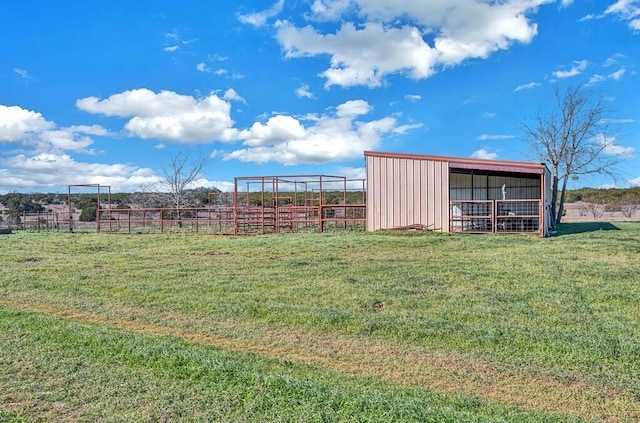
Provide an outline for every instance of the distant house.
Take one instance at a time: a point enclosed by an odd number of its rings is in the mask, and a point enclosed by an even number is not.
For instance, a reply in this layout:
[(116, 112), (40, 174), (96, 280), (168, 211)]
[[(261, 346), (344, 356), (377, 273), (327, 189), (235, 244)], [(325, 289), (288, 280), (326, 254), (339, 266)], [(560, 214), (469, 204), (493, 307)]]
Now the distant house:
[(419, 226), (433, 231), (479, 233), (527, 233), (547, 236), (551, 225), (550, 215), (551, 179), (549, 171), (545, 165), (540, 163), (475, 159), (366, 151), (365, 155), (367, 184), (367, 230), (371, 231)]

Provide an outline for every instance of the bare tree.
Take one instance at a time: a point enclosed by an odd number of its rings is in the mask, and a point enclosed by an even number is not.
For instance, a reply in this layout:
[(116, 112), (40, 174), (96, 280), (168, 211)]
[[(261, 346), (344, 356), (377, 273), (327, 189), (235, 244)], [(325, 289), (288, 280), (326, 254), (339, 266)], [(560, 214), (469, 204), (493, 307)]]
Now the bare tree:
[(618, 205), (623, 216), (628, 219), (632, 218), (635, 213), (640, 209), (640, 201), (637, 199), (630, 196), (624, 196), (619, 200)]
[(591, 215), (594, 219), (601, 218), (604, 214), (606, 207), (604, 203), (594, 202), (587, 202), (582, 205), (581, 210), (581, 215), (587, 215), (587, 214)]
[(186, 195), (186, 187), (198, 178), (206, 162), (206, 158), (201, 158), (195, 159), (185, 154), (180, 153), (171, 156), (169, 160), (162, 164), (160, 185), (170, 198), (172, 204), (176, 209), (178, 218), (180, 218), (179, 208), (183, 206)]
[(603, 103), (603, 99), (583, 90), (578, 86), (561, 91), (558, 87), (555, 92), (556, 103), (554, 109), (549, 111), (540, 111), (531, 118), (531, 123), (522, 123), (521, 126), (526, 138), (540, 159), (549, 165), (552, 176), (552, 193), (551, 204), (553, 212), (553, 225), (560, 223), (562, 217), (568, 181), (589, 174), (606, 174), (614, 177), (614, 166), (621, 161), (620, 156), (608, 154), (614, 139), (608, 137), (605, 117), (608, 112)]
[(130, 194), (127, 198), (128, 203), (129, 203), (135, 207), (144, 209), (165, 207), (169, 204), (165, 195), (158, 191), (157, 184), (145, 184), (140, 187), (140, 190)]

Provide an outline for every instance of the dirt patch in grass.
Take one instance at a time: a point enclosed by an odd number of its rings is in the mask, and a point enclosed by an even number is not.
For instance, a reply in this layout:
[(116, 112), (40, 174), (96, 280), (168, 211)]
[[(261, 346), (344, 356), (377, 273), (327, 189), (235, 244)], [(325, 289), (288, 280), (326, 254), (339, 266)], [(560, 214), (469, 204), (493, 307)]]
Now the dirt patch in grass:
[(41, 259), (37, 257), (25, 257), (17, 260), (18, 263), (24, 263), (39, 262)]
[(531, 368), (508, 369), (484, 362), (472, 356), (457, 354), (436, 353), (423, 349), (392, 344), (377, 340), (359, 339), (333, 334), (309, 331), (294, 327), (275, 327), (231, 321), (220, 321), (206, 326), (218, 328), (206, 334), (185, 327), (192, 328), (198, 324), (179, 314), (163, 316), (167, 325), (144, 322), (134, 318), (129, 319), (125, 310), (118, 318), (80, 312), (71, 309), (20, 301), (0, 300), (0, 304), (84, 323), (104, 325), (122, 330), (162, 336), (173, 336), (193, 342), (215, 345), (233, 350), (334, 370), (348, 375), (370, 377), (405, 385), (418, 386), (443, 393), (469, 395), (495, 402), (548, 412), (606, 421), (640, 421), (640, 405), (631, 391), (624, 391), (611, 386), (589, 384), (579, 373), (562, 379), (544, 375)]

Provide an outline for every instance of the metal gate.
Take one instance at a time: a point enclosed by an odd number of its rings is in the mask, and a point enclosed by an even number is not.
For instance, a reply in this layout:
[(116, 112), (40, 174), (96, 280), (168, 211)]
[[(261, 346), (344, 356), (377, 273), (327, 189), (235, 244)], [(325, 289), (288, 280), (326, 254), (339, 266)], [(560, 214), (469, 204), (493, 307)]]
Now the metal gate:
[(534, 199), (524, 199), (522, 200), (456, 200), (450, 202), (450, 232), (483, 233), (541, 233), (542, 228), (541, 224), (543, 214), (542, 201)]

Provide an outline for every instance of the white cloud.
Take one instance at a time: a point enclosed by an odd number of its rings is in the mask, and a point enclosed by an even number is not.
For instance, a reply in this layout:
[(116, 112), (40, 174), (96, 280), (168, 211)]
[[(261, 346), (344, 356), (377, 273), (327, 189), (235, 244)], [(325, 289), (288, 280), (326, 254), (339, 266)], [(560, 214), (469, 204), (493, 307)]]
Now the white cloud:
[[(95, 152), (89, 148), (93, 143), (92, 137), (115, 136), (100, 125), (74, 125), (66, 127), (56, 127), (55, 123), (47, 120), (39, 113), (14, 106), (0, 105), (0, 142), (20, 143), (19, 154), (0, 156), (0, 185), (3, 190), (37, 190), (56, 189), (71, 184), (94, 184), (109, 185), (113, 191), (134, 191), (157, 183), (160, 179), (152, 170), (119, 163), (111, 164), (79, 161), (70, 154), (85, 153), (91, 154)], [(165, 146), (159, 143), (156, 148), (160, 149)], [(216, 182), (209, 186), (218, 186)]]
[(421, 128), (423, 127), (423, 124), (410, 124), (408, 125), (403, 125), (395, 127), (391, 132), (401, 135), (411, 130)]
[(335, 21), (340, 19), (342, 14), (350, 7), (352, 0), (314, 0), (314, 1), (311, 7), (311, 13), (306, 16), (309, 20), (324, 21)]
[(237, 93), (234, 89), (231, 88), (224, 92), (223, 98), (228, 101), (235, 101), (243, 103), (246, 103), (246, 100)]
[(292, 58), (326, 55), (330, 56), (330, 67), (320, 74), (326, 79), (326, 86), (338, 85), (345, 86), (363, 85), (374, 87), (384, 84), (386, 77), (393, 74), (403, 74), (417, 80), (431, 76), (439, 67), (452, 66), (471, 58), (486, 58), (495, 51), (507, 49), (515, 42), (529, 43), (537, 33), (537, 25), (529, 21), (527, 15), (533, 15), (539, 6), (552, 0), (506, 0), (498, 2), (489, 2), (481, 0), (454, 0), (443, 2), (416, 0), (395, 1), (379, 0), (314, 0), (307, 18), (311, 21), (327, 21), (342, 22), (341, 26), (335, 33), (324, 33), (310, 25), (301, 29), (286, 21), (277, 22), (277, 37), (287, 57)]
[(499, 155), (495, 152), (489, 152), (488, 150), (484, 149), (480, 149), (478, 150), (473, 152), (471, 156), (473, 158), (484, 159), (495, 160), (498, 156)]
[(612, 189), (617, 188), (617, 185), (614, 183), (605, 183), (598, 186), (599, 189)]
[(433, 66), (438, 58), (436, 52), (425, 43), (417, 29), (408, 26), (388, 29), (379, 24), (373, 23), (367, 24), (361, 29), (347, 22), (334, 34), (323, 35), (309, 26), (301, 29), (284, 22), (278, 29), (277, 38), (282, 45), (288, 58), (311, 56), (326, 54), (331, 55), (331, 67), (320, 74), (327, 80), (325, 86), (337, 85), (346, 86), (365, 85), (371, 87), (380, 86), (387, 75), (395, 73), (408, 73), (411, 78), (418, 79), (429, 77), (433, 72)]
[[(124, 127), (132, 136), (182, 143), (200, 143), (242, 140), (245, 148), (232, 151), (224, 156), (225, 160), (235, 159), (247, 162), (265, 163), (271, 161), (290, 165), (301, 163), (319, 163), (360, 157), (364, 150), (374, 149), (384, 135), (403, 134), (410, 130), (421, 127), (421, 124), (398, 125), (396, 118), (388, 117), (367, 121), (360, 119), (373, 109), (365, 100), (348, 101), (334, 108), (332, 113), (321, 115), (310, 115), (300, 118), (280, 114), (270, 118), (265, 122), (256, 122), (249, 128), (242, 130), (236, 129), (230, 117), (230, 103), (219, 98), (214, 94), (201, 99), (165, 91), (158, 93), (145, 89), (138, 89), (112, 95), (103, 101), (93, 96), (77, 100), (77, 107), (87, 112), (130, 118)], [(224, 99), (244, 101), (235, 91), (231, 89), (224, 94)]]
[(621, 69), (608, 75), (609, 77), (610, 78), (614, 80), (620, 80), (625, 73), (626, 73), (626, 69), (622, 68), (624, 69)]
[(633, 157), (635, 150), (632, 146), (624, 147), (616, 144), (616, 138), (611, 136), (608, 137), (602, 134), (596, 137), (596, 142), (603, 147), (603, 153), (609, 155), (615, 156), (619, 156), (629, 158)]
[(609, 155), (613, 155), (625, 157), (629, 158), (634, 156), (635, 150), (633, 147), (629, 146), (625, 147), (613, 144), (605, 146), (604, 152)]
[(94, 151), (87, 148), (95, 142), (90, 138), (79, 133), (75, 133), (68, 130), (60, 129), (62, 130), (53, 130), (45, 131), (40, 134), (39, 135), (37, 143), (39, 151), (55, 151), (57, 152), (68, 151), (80, 153), (89, 153), (93, 155)]
[(108, 131), (100, 125), (75, 125), (67, 128), (63, 128), (64, 130), (75, 133), (80, 133), (90, 135), (100, 136), (104, 136), (109, 135)]
[(188, 189), (192, 189), (201, 187), (208, 188), (214, 188), (218, 189), (223, 192), (233, 192), (235, 188), (235, 184), (233, 182), (225, 181), (212, 181), (205, 178), (199, 178), (187, 186)]
[(605, 76), (597, 74), (594, 74), (589, 80), (587, 84), (590, 85), (600, 82), (601, 82), (607, 79)]
[(514, 89), (514, 92), (517, 92), (522, 90), (531, 89), (540, 86), (541, 84), (537, 82), (532, 82), (521, 85), (520, 85)]
[(626, 69), (622, 68), (605, 76), (606, 75), (595, 74), (590, 78), (587, 84), (591, 85), (608, 80), (612, 80), (617, 81), (621, 79), (624, 75), (626, 73)]
[(268, 9), (261, 12), (240, 15), (238, 18), (242, 23), (249, 24), (258, 27), (263, 26), (267, 20), (276, 16), (283, 11), (284, 4), (284, 0), (278, 0), (272, 7)]
[(205, 63), (201, 62), (196, 65), (196, 70), (200, 72), (206, 73), (211, 72), (211, 70)]
[(133, 117), (126, 123), (125, 127), (132, 135), (145, 139), (149, 138), (187, 144), (192, 143), (206, 143), (216, 141), (232, 141), (236, 139), (237, 131), (233, 127), (234, 123), (230, 116), (230, 103), (212, 94), (207, 97), (199, 99), (169, 91), (163, 91), (156, 93), (147, 89), (136, 89), (113, 95), (103, 101), (95, 97), (87, 97), (76, 101), (77, 107), (87, 112), (104, 114), (110, 116)]
[(578, 61), (574, 61), (570, 69), (566, 70), (560, 70), (553, 73), (554, 77), (561, 79), (568, 78), (576, 76), (580, 74), (587, 68), (588, 62), (587, 60), (582, 60)]
[(55, 128), (55, 123), (45, 120), (41, 114), (34, 111), (27, 110), (17, 106), (8, 106), (0, 105), (0, 143), (5, 142), (18, 142), (30, 137), (35, 133), (39, 133), (45, 130)]
[(241, 131), (240, 136), (247, 148), (234, 151), (225, 156), (225, 160), (235, 159), (247, 162), (264, 163), (272, 161), (288, 165), (304, 163), (322, 163), (361, 157), (364, 150), (371, 150), (378, 146), (382, 136), (411, 128), (398, 126), (396, 119), (390, 117), (369, 121), (358, 120), (371, 111), (371, 106), (363, 100), (354, 100), (342, 104), (335, 108), (334, 113), (320, 116), (308, 115), (300, 120), (293, 117), (280, 115), (272, 117), (264, 124), (257, 122), (249, 129)]
[(512, 135), (507, 135), (487, 134), (483, 134), (479, 136), (478, 135), (477, 140), (502, 140), (513, 139), (516, 137)]
[(620, 118), (616, 119), (610, 118), (605, 118), (607, 119), (602, 119), (597, 123), (600, 124), (618, 124), (633, 123), (637, 121), (634, 119), (628, 119)]
[[(366, 168), (362, 167), (341, 167), (335, 171), (330, 174), (340, 175), (345, 177), (347, 181), (346, 188), (350, 190), (358, 190), (356, 191), (366, 190)], [(332, 184), (337, 188), (335, 189), (342, 189), (343, 185), (343, 182), (336, 182)], [(363, 196), (360, 200), (366, 203), (366, 200)], [(333, 188), (329, 185), (329, 189)]]
[(629, 182), (631, 186), (639, 186), (640, 188), (640, 177), (636, 177), (638, 178), (631, 179)]
[(625, 157), (633, 157), (635, 150), (634, 148), (629, 146), (625, 147), (613, 144), (605, 146), (604, 152), (609, 155), (617, 155)]
[(341, 117), (354, 118), (358, 116), (367, 114), (371, 111), (371, 107), (366, 101), (362, 100), (352, 100), (344, 103), (336, 107), (336, 116)]
[(123, 191), (134, 190), (144, 185), (148, 185), (158, 182), (158, 177), (149, 169), (141, 169), (122, 164), (83, 163), (75, 160), (67, 154), (40, 153), (33, 156), (20, 155), (4, 160), (3, 164), (8, 169), (0, 169), (0, 185), (20, 189), (44, 189), (48, 187), (58, 187), (71, 184), (92, 184), (109, 185), (113, 191)]
[[(110, 187), (112, 192), (133, 192), (158, 185), (161, 179), (152, 169), (135, 167), (125, 164), (109, 164), (77, 161), (68, 154), (54, 153), (39, 153), (34, 155), (22, 154), (0, 161), (0, 186), (9, 190), (57, 190), (62, 186), (74, 184), (97, 184)], [(222, 181), (209, 181), (202, 178), (194, 182), (193, 187), (215, 187), (224, 191), (233, 191), (233, 183)]]
[(607, 8), (604, 13), (604, 15), (614, 15), (627, 22), (627, 24), (633, 31), (640, 31), (640, 0), (618, 0)]
[(19, 76), (24, 79), (30, 79), (32, 78), (30, 74), (25, 70), (17, 68), (15, 68), (14, 67), (13, 72)]
[(244, 144), (251, 147), (257, 147), (269, 145), (278, 145), (306, 137), (306, 131), (300, 122), (296, 119), (290, 116), (279, 115), (269, 118), (266, 124), (257, 122), (253, 124), (251, 128), (240, 132), (240, 138), (245, 139)]
[(314, 97), (313, 93), (309, 90), (309, 86), (307, 85), (303, 85), (298, 88), (295, 91), (296, 96), (300, 98), (314, 98)]
[(487, 112), (482, 115), (483, 118), (488, 118), (488, 119), (496, 117), (496, 113), (494, 112)]
[(462, 104), (465, 105), (473, 104), (474, 103), (478, 102), (479, 98), (477, 96), (473, 96), (464, 100)]
[(604, 67), (608, 67), (613, 66), (619, 64), (619, 60), (617, 59), (621, 59), (625, 57), (625, 55), (621, 53), (617, 53), (612, 56), (606, 59), (602, 66)]
[(17, 106), (8, 106), (0, 105), (0, 143), (20, 143), (23, 147), (32, 148), (35, 152), (44, 153), (59, 153), (67, 151), (92, 154), (95, 152), (87, 148), (95, 142), (89, 136), (105, 136), (110, 135), (107, 130), (98, 125), (79, 125), (62, 128), (57, 128), (55, 123), (47, 120), (39, 113), (27, 110)]
[(354, 180), (366, 179), (366, 168), (362, 167), (357, 168), (349, 167), (341, 167), (339, 173), (339, 174), (346, 177), (347, 179)]
[(163, 50), (167, 52), (175, 52), (183, 47), (188, 45), (198, 40), (196, 39), (190, 39), (184, 40), (182, 31), (176, 29), (170, 32), (164, 34), (165, 40)]
[(586, 14), (588, 15), (586, 15), (580, 19), (579, 18), (579, 22), (585, 22), (590, 20), (599, 19), (600, 19), (604, 16), (600, 15)]
[[(61, 154), (41, 153), (31, 157), (24, 155), (18, 155), (4, 161), (15, 170), (21, 170), (34, 173), (43, 172), (50, 174), (59, 174), (55, 169), (62, 169), (80, 168), (89, 175), (95, 175), (95, 174), (112, 176), (121, 174), (127, 170), (127, 166), (122, 164), (102, 165), (102, 171), (96, 172), (97, 169), (101, 167), (94, 164), (83, 164), (76, 162), (68, 154)], [(94, 170), (89, 169), (89, 166), (95, 166)], [(87, 183), (95, 183), (92, 181), (87, 181)], [(51, 182), (55, 181), (52, 176)]]
[(415, 103), (422, 99), (421, 95), (405, 95), (405, 97), (403, 97), (413, 103)]

